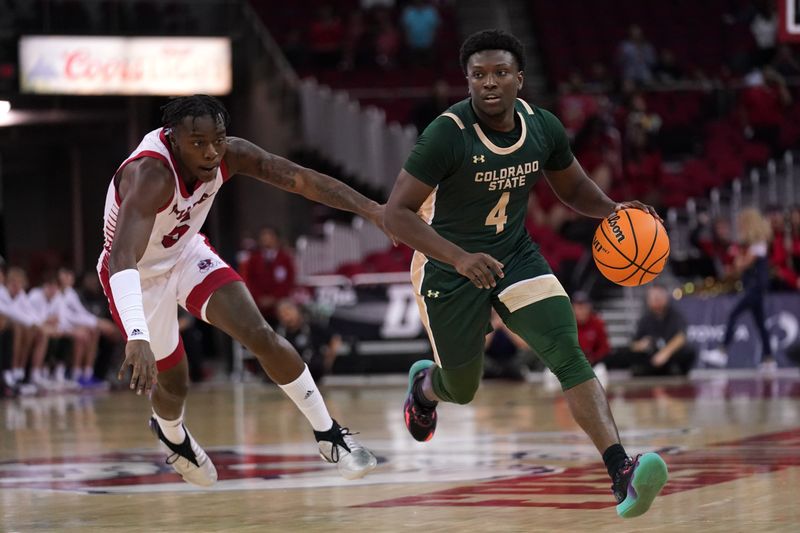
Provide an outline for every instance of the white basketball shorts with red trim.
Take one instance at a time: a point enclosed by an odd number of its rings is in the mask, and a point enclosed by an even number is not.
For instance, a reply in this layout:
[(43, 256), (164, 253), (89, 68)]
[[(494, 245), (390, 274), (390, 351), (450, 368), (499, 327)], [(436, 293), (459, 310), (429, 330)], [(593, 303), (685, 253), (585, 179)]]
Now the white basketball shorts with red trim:
[[(206, 309), (210, 297), (218, 288), (229, 283), (242, 280), (238, 273), (222, 260), (202, 234), (196, 234), (182, 251), (176, 265), (166, 273), (149, 278), (143, 272), (141, 282), (144, 312), (149, 330), (151, 348), (156, 359), (159, 371), (164, 371), (176, 365), (184, 355), (183, 345), (179, 335), (178, 318), (178, 305), (182, 306), (195, 316), (207, 322)], [(112, 316), (117, 324), (124, 333), (110, 290), (108, 264), (108, 254), (104, 253), (98, 264), (98, 271), (105, 294), (109, 301)]]

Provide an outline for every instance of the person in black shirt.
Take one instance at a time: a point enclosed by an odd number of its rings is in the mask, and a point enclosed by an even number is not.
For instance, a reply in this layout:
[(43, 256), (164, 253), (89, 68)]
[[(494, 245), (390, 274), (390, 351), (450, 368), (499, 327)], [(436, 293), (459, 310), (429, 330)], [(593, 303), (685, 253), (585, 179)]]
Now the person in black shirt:
[(341, 341), (341, 337), (318, 324), (308, 321), (297, 303), (289, 299), (282, 299), (276, 307), (278, 322), (275, 331), (286, 339), (297, 351), (308, 367), (312, 376), (316, 382), (320, 383), (323, 377), (331, 372)]
[(695, 360), (696, 352), (688, 343), (686, 333), (686, 321), (679, 311), (671, 304), (671, 298), (666, 288), (662, 285), (655, 284), (648, 286), (645, 312), (639, 321), (632, 341), (628, 349), (615, 354), (606, 359), (605, 363), (610, 368), (630, 367), (633, 376), (656, 375), (687, 375)]

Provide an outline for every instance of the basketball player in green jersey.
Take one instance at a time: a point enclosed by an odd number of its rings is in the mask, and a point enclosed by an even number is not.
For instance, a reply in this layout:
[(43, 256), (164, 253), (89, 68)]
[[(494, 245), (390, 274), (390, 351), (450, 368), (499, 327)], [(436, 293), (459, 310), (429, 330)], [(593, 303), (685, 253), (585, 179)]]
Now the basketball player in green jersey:
[(409, 371), (409, 389), (404, 408), (406, 426), (417, 441), (428, 441), (435, 432), (438, 401), (466, 404), (473, 399), (482, 375), (484, 336), (489, 331), (490, 313), (493, 306), (511, 330), (524, 339), (559, 379), (574, 418), (593, 441), (608, 468), (619, 516), (632, 517), (645, 513), (668, 478), (665, 462), (654, 452), (630, 458), (624, 450), (603, 389), (580, 348), (574, 316), (568, 296), (523, 226), (530, 188), (543, 176), (562, 202), (584, 215), (601, 219), (622, 208), (639, 208), (657, 216), (652, 208), (636, 201), (615, 203), (588, 177), (572, 154), (564, 128), (555, 116), (516, 97), (522, 86), (525, 63), (523, 47), (518, 38), (496, 29), (475, 33), (463, 43), (459, 58), (467, 78), (470, 96), (435, 119), (421, 135), (399, 175), (384, 212), (385, 227), (397, 237), (417, 250), (410, 270), (421, 316), (428, 332), (436, 362), (418, 360)]

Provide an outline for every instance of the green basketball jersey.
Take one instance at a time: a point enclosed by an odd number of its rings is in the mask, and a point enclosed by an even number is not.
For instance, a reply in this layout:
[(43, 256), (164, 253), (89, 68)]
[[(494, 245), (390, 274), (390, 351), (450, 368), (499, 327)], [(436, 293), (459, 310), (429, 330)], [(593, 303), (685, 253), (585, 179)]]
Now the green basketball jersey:
[[(479, 123), (468, 98), (454, 105), (432, 122), (420, 136), (404, 166), (407, 172), (435, 189), (420, 210), (421, 216), (442, 236), (469, 252), (484, 252), (503, 262), (514, 252), (531, 243), (524, 225), (530, 189), (541, 176), (541, 170), (563, 170), (572, 163), (573, 157), (563, 125), (552, 113), (518, 99), (515, 105), (515, 129), (510, 132), (496, 132)], [(433, 261), (437, 266), (452, 271), (452, 266)]]

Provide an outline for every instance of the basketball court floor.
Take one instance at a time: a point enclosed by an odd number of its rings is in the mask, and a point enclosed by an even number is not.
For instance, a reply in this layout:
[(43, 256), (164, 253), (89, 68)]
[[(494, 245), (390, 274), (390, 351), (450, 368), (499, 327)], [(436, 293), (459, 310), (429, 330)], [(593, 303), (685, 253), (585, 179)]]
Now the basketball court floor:
[(212, 490), (198, 490), (178, 480), (146, 427), (149, 410), (145, 399), (126, 391), (100, 393), (90, 396), (51, 396), (0, 401), (0, 531), (114, 531), (449, 532), (586, 531), (733, 532), (800, 531), (800, 380), (796, 373), (770, 378), (754, 374), (709, 376), (688, 380), (612, 381), (607, 390), (629, 453), (659, 450), (670, 468), (671, 480), (646, 516), (625, 521), (616, 517), (608, 478), (596, 451), (572, 421), (560, 392), (546, 391), (540, 383), (485, 382), (471, 406), (440, 406), (440, 425), (433, 442), (416, 444), (404, 429), (401, 409), (404, 392), (403, 377), (378, 378), (359, 384), (328, 384), (323, 389), (334, 416), (347, 425), (381, 458), (377, 470), (363, 480), (347, 481), (319, 459), (313, 437), (300, 413), (275, 387), (259, 383), (206, 385), (193, 388), (187, 412), (188, 427), (216, 462), (220, 480)]

